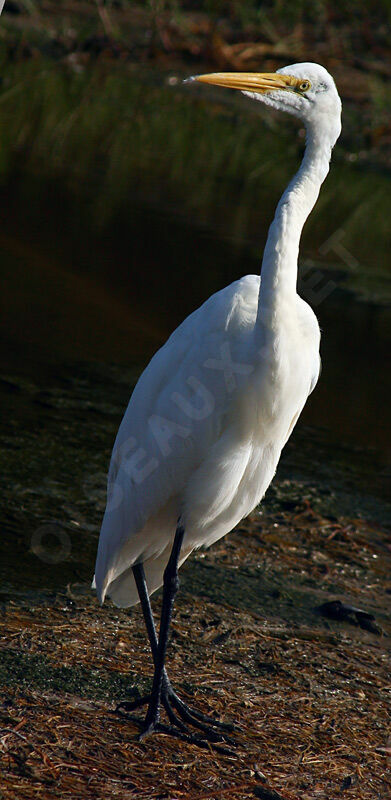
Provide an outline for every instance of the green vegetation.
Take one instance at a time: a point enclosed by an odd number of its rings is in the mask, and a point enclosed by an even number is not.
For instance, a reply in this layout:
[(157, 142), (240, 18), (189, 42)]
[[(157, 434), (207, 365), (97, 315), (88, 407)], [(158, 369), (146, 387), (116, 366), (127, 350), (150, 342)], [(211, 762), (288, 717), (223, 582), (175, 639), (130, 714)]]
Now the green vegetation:
[[(355, 17), (368, 17), (373, 14), (379, 19), (389, 19), (391, 12), (391, 5), (389, 0), (368, 0), (344, 0), (340, 2), (336, 0), (296, 0), (292, 2), (285, 0), (243, 0), (201, 0), (188, 3), (175, 0), (150, 0), (150, 7), (178, 9), (182, 6), (196, 8), (201, 11), (206, 11), (215, 16), (228, 16), (243, 24), (268, 22), (275, 21), (290, 24), (299, 22), (325, 24), (332, 18), (341, 22), (348, 20), (352, 23)], [(126, 0), (122, 0), (122, 5), (126, 7)]]
[[(125, 228), (129, 205), (139, 202), (155, 207), (171, 208), (236, 240), (247, 240), (260, 245), (281, 192), (298, 164), (303, 143), (296, 124), (287, 118), (276, 118), (238, 96), (201, 92), (178, 81), (171, 85), (154, 70), (99, 63), (92, 68), (77, 71), (66, 65), (38, 59), (31, 62), (4, 65), (2, 92), (0, 96), (1, 123), (0, 134), (0, 181), (4, 187), (19, 176), (25, 186), (31, 179), (35, 186), (54, 181), (69, 193), (74, 211), (85, 219), (85, 224), (103, 229), (122, 219)], [(343, 229), (343, 244), (360, 264), (362, 272), (386, 272), (389, 268), (388, 221), (384, 212), (389, 196), (390, 177), (347, 162), (343, 149), (337, 146), (332, 170), (316, 208), (306, 227), (303, 245), (304, 255), (319, 259), (321, 246), (337, 230)], [(324, 258), (345, 266), (330, 247)]]
[(66, 692), (72, 694), (78, 694), (84, 698), (119, 700), (129, 695), (130, 690), (135, 690), (135, 682), (145, 690), (148, 686), (141, 676), (131, 673), (125, 676), (119, 675), (112, 671), (108, 673), (101, 668), (93, 670), (75, 666), (55, 666), (46, 658), (42, 656), (24, 654), (20, 652), (4, 651), (1, 656), (0, 669), (0, 680), (2, 685), (14, 686), (20, 689), (32, 689), (36, 691)]
[[(303, 132), (291, 119), (278, 117), (235, 94), (182, 84), (182, 77), (207, 69), (257, 69), (265, 63), (270, 70), (295, 60), (320, 60), (335, 74), (344, 100), (343, 133), (335, 151), (331, 173), (303, 233), (302, 257), (352, 271), (348, 285), (382, 295), (389, 291), (379, 279), (389, 273), (388, 221), (384, 211), (389, 199), (390, 127), (389, 57), (391, 42), (387, 21), (391, 6), (390, 0), (379, 3), (327, 0), (287, 2), (167, 0), (98, 2), (80, 0), (76, 9), (67, 0), (43, 5), (33, 0), (13, 0), (14, 13), (3, 13), (0, 44), (0, 187), (18, 186), (19, 200), (31, 209), (47, 187), (55, 185), (56, 195), (69, 199), (69, 209), (62, 211), (90, 232), (113, 233), (125, 242), (128, 235), (130, 209), (138, 205), (173, 212), (188, 223), (205, 226), (239, 244), (246, 242), (257, 257), (280, 194), (298, 164), (303, 146)], [(335, 232), (352, 258), (343, 260), (327, 242)], [(368, 36), (376, 47), (368, 50)]]
[(167, 204), (171, 199), (183, 202), (184, 196), (194, 211), (216, 210), (233, 190), (238, 205), (237, 189), (250, 207), (255, 200), (258, 180), (272, 169), (276, 179), (284, 180), (288, 170), (293, 168), (296, 145), (282, 132), (278, 133), (282, 153), (277, 163), (270, 150), (276, 132), (258, 135), (262, 122), (257, 115), (251, 114), (246, 125), (242, 124), (242, 114), (228, 109), (221, 115), (221, 109), (196, 98), (190, 89), (156, 86), (155, 75), (102, 67), (78, 74), (69, 69), (41, 63), (18, 65), (8, 72), (5, 89), (0, 98), (2, 118), (0, 153), (2, 182), (16, 170), (39, 175), (42, 180), (55, 177), (64, 181), (76, 195), (89, 196), (93, 205), (95, 222), (106, 222), (128, 201), (134, 192)]

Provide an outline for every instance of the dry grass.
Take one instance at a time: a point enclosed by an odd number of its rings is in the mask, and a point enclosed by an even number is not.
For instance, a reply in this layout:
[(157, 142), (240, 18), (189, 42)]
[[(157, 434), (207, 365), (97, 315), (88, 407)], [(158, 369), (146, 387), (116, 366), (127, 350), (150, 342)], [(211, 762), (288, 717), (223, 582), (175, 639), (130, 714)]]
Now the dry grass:
[[(332, 521), (304, 503), (292, 512), (264, 513), (261, 532), (257, 513), (236, 533), (184, 569), (184, 588), (178, 600), (168, 666), (172, 682), (202, 711), (215, 713), (237, 725), (235, 755), (227, 756), (159, 734), (139, 743), (135, 723), (112, 713), (129, 671), (130, 688), (143, 690), (152, 668), (140, 611), (133, 611), (130, 625), (128, 614), (109, 607), (100, 610), (83, 586), (68, 587), (68, 597), (49, 598), (41, 605), (11, 602), (4, 611), (2, 627), (9, 663), (31, 665), (15, 680), (3, 678), (1, 722), (2, 798), (22, 800), (33, 798), (136, 798), (250, 799), (258, 787), (272, 800), (272, 789), (285, 800), (328, 800), (342, 796), (364, 800), (391, 797), (390, 761), (390, 621), (386, 603), (390, 562), (389, 537), (380, 528), (361, 521)], [(328, 622), (313, 613), (313, 603), (324, 597), (338, 596), (346, 600), (347, 594), (368, 608), (378, 607), (383, 636), (347, 624)], [(199, 570), (208, 593), (208, 577), (223, 570), (232, 582), (232, 605), (205, 600), (201, 592), (192, 592), (192, 576)], [(258, 613), (263, 597), (248, 597), (248, 604), (234, 598), (235, 586), (251, 585), (261, 557), (265, 586), (285, 586), (284, 591), (264, 589), (267, 619)], [(293, 594), (303, 576), (309, 597), (308, 607), (298, 607)], [(81, 676), (79, 693), (68, 692), (73, 671)], [(104, 676), (100, 687), (95, 676)]]

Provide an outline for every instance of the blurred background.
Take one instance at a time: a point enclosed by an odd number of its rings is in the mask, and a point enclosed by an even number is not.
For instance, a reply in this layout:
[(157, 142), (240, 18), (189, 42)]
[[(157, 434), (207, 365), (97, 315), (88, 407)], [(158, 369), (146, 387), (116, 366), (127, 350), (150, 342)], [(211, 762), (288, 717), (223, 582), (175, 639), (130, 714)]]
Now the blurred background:
[(292, 1), (156, 0), (139, 4), (130, 0), (7, 0), (0, 21), (0, 256), (2, 279), (1, 360), (2, 437), (5, 443), (3, 471), (7, 476), (4, 521), (21, 553), (38, 525), (53, 518), (96, 537), (104, 501), (105, 474), (115, 431), (138, 373), (179, 322), (213, 292), (245, 273), (259, 272), (263, 247), (278, 199), (301, 160), (305, 132), (295, 120), (277, 115), (233, 92), (184, 84), (182, 79), (199, 72), (223, 70), (271, 71), (297, 61), (319, 61), (334, 75), (343, 101), (343, 132), (334, 152), (331, 172), (304, 231), (300, 257), (300, 292), (317, 313), (322, 329), (323, 375), (303, 414), (281, 469), (333, 475), (339, 465), (352, 483), (385, 498), (388, 489), (391, 436), (389, 409), (391, 314), (390, 211), (391, 167), (391, 7), (388, 0), (296, 0)]

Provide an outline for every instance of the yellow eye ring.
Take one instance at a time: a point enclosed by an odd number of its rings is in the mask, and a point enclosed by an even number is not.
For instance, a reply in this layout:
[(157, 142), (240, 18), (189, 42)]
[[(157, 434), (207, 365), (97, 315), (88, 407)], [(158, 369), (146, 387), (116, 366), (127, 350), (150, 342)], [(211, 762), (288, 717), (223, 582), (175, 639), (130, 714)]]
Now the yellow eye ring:
[(301, 82), (298, 87), (299, 91), (304, 92), (308, 91), (311, 87), (311, 83), (307, 80), (305, 80)]

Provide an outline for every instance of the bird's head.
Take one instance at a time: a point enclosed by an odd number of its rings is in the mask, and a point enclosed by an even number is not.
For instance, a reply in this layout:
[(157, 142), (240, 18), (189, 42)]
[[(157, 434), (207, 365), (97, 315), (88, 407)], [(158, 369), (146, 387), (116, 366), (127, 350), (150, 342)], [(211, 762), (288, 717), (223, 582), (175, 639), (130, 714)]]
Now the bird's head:
[(315, 133), (321, 131), (323, 136), (327, 135), (330, 145), (334, 145), (341, 131), (341, 102), (333, 78), (325, 68), (315, 63), (299, 63), (284, 67), (273, 73), (216, 73), (194, 76), (191, 80), (240, 90), (250, 97), (274, 108), (292, 114), (303, 121), (308, 129)]

